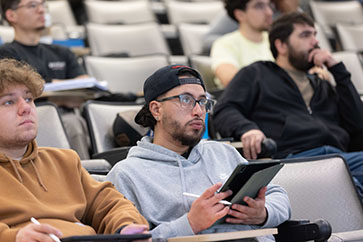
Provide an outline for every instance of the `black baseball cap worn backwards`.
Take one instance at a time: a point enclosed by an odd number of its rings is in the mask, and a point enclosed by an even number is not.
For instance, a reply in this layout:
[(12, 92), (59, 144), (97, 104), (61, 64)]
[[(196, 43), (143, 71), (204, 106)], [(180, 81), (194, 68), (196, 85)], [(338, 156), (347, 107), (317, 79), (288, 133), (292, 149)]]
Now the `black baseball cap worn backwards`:
[[(174, 87), (186, 84), (198, 84), (202, 86), (205, 91), (205, 87), (203, 81), (200, 74), (192, 68), (184, 65), (170, 65), (162, 68), (153, 73), (149, 78), (147, 78), (144, 84), (144, 95), (147, 105), (150, 101), (154, 100), (159, 96), (174, 88)], [(195, 77), (183, 78), (179, 79), (180, 73), (186, 70), (193, 73)]]

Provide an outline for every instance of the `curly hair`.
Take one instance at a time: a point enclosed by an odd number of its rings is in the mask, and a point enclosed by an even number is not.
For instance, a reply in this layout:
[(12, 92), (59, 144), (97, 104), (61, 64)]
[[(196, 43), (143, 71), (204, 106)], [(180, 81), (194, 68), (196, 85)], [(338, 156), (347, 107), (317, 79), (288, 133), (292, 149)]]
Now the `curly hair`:
[(18, 61), (14, 59), (9, 59), (5, 58), (0, 60), (0, 93), (10, 86), (17, 85), (25, 85), (29, 89), (32, 94), (34, 98), (39, 97), (43, 91), (45, 81), (43, 79), (30, 65), (22, 61)]

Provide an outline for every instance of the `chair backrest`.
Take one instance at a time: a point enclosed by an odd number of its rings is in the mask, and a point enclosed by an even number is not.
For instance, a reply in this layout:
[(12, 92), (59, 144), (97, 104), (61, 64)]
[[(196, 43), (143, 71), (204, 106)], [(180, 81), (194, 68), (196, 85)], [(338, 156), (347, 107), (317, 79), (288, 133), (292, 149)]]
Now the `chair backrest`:
[(114, 139), (112, 131), (112, 127), (117, 114), (122, 111), (131, 110), (140, 110), (143, 106), (139, 104), (130, 104), (124, 103), (92, 101), (88, 101), (84, 106), (84, 110), (86, 119), (90, 133), (91, 142), (93, 154), (99, 153), (110, 150), (115, 147)]
[(343, 50), (352, 51), (363, 51), (363, 43), (362, 38), (363, 40), (363, 24), (357, 25), (337, 24), (337, 30), (339, 37)]
[(56, 105), (51, 103), (39, 103), (36, 108), (38, 115), (38, 134), (36, 140), (39, 146), (44, 146), (62, 148), (71, 148), (60, 115)]
[(321, 24), (315, 23), (315, 28), (317, 32), (316, 38), (318, 39), (320, 48), (328, 50), (330, 52), (332, 52), (331, 44), (330, 43), (328, 37), (327, 37), (325, 32), (320, 25)]
[(347, 166), (343, 158), (337, 155), (324, 156), (286, 160), (282, 160), (285, 165), (270, 183), (281, 185), (288, 193), (292, 209), (292, 219), (308, 219), (312, 221), (320, 218), (325, 219), (331, 224), (333, 232), (342, 232), (363, 229), (363, 207)]
[(0, 26), (0, 35), (2, 43), (5, 43), (12, 42), (14, 38), (15, 33), (13, 27), (9, 26)]
[(336, 60), (341, 61), (344, 63), (347, 69), (351, 74), (351, 79), (359, 94), (363, 95), (363, 68), (359, 58), (359, 55), (355, 52), (344, 51), (340, 52), (337, 52), (333, 53), (333, 56)]
[(335, 26), (337, 23), (358, 24), (363, 23), (363, 10), (361, 4), (355, 0), (350, 1), (336, 1), (332, 2), (314, 1), (310, 1), (310, 6), (314, 17), (317, 23), (319, 23), (327, 34), (330, 34), (327, 36), (333, 36), (333, 33), (331, 27)]
[(57, 25), (61, 25), (65, 27), (68, 26), (73, 26), (77, 25), (77, 23), (70, 6), (67, 0), (50, 0), (52, 1), (47, 1), (48, 10), (51, 17), (52, 24)]
[(155, 21), (155, 17), (151, 7), (150, 1), (146, 0), (124, 1), (115, 1), (93, 0), (86, 0), (84, 3), (85, 7), (88, 17), (89, 22), (93, 23), (104, 24), (128, 24), (143, 23)]
[(208, 24), (213, 20), (216, 15), (224, 10), (222, 1), (197, 2), (186, 2), (174, 0), (171, 0), (166, 3), (168, 19), (171, 24), (187, 23)]
[(192, 66), (193, 67), (200, 72), (205, 83), (207, 91), (212, 91), (218, 89), (218, 88), (214, 81), (214, 74), (211, 68), (211, 59), (209, 56), (205, 56), (193, 55), (194, 56), (190, 56), (191, 67)]
[(86, 25), (92, 55), (97, 56), (125, 53), (130, 56), (136, 56), (156, 54), (170, 54), (166, 41), (162, 33), (159, 25), (155, 23), (124, 25), (109, 25), (93, 24), (91, 23)]
[(164, 55), (159, 55), (155, 56), (135, 57), (124, 58), (102, 57), (89, 56), (85, 57), (85, 62), (88, 74), (94, 77), (98, 80), (107, 80), (109, 90), (113, 92), (119, 92), (126, 93), (124, 92), (140, 93), (143, 89), (143, 84), (147, 77), (151, 75), (153, 72), (162, 67), (168, 65), (168, 57)]
[(203, 24), (196, 24), (182, 23), (178, 25), (178, 26), (180, 37), (181, 44), (183, 49), (184, 55), (189, 56), (195, 54), (193, 55), (198, 55), (202, 54), (203, 50), (203, 38), (210, 28), (209, 25)]

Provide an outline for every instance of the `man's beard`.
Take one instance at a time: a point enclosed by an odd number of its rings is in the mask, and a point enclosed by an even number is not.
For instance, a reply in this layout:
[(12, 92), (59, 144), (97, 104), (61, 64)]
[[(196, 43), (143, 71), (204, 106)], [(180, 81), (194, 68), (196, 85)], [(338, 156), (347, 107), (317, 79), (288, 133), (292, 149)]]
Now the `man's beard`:
[(46, 29), (45, 25), (42, 26), (38, 27), (37, 26), (36, 31), (42, 31)]
[(200, 130), (192, 130), (193, 135), (187, 135), (186, 132), (186, 128), (190, 122), (195, 121), (193, 120), (192, 120), (187, 123), (186, 123), (183, 128), (176, 120), (170, 120), (167, 116), (165, 121), (171, 129), (169, 132), (173, 139), (180, 142), (182, 145), (192, 147), (199, 143), (204, 133), (205, 129), (205, 125), (203, 122), (203, 128)]
[[(299, 52), (295, 51), (293, 47), (289, 44), (288, 43), (289, 50), (288, 59), (291, 65), (297, 69), (298, 70), (306, 72), (313, 67), (314, 67), (314, 63), (313, 60), (309, 62), (308, 59), (309, 54), (310, 54), (313, 49), (311, 49), (307, 52)], [(314, 49), (319, 47), (318, 46), (314, 48)]]

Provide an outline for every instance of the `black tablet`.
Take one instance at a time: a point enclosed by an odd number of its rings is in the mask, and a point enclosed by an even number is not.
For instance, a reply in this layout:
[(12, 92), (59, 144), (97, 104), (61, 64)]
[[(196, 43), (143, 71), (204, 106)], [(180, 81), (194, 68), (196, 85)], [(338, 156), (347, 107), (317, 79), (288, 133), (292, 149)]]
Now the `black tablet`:
[(239, 164), (234, 170), (230, 176), (226, 181), (219, 191), (219, 192), (223, 192), (228, 190), (232, 190), (233, 194), (225, 199), (233, 203), (245, 204), (243, 201), (243, 197), (248, 196), (254, 198), (257, 196), (259, 190), (263, 187), (268, 185), (273, 178), (283, 166), (283, 164), (277, 161), (265, 161), (261, 162), (257, 161), (258, 162), (250, 162), (246, 164)]
[(100, 234), (98, 235), (77, 236), (73, 236), (62, 238), (61, 241), (64, 242), (130, 242), (136, 240), (144, 240), (150, 238), (151, 238), (151, 234), (104, 234)]

